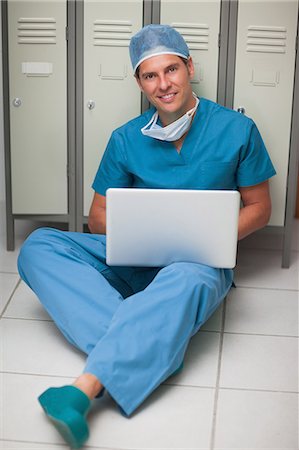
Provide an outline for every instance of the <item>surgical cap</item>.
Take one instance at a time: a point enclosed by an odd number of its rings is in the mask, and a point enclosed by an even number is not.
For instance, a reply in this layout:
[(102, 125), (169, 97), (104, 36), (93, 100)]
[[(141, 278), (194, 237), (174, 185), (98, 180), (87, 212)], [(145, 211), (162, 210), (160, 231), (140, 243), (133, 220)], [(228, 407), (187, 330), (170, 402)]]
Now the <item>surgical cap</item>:
[(153, 56), (165, 54), (172, 54), (188, 59), (189, 55), (189, 50), (187, 45), (180, 33), (170, 26), (168, 25), (151, 24), (144, 27), (131, 38), (129, 50), (134, 73), (139, 65), (145, 60)]

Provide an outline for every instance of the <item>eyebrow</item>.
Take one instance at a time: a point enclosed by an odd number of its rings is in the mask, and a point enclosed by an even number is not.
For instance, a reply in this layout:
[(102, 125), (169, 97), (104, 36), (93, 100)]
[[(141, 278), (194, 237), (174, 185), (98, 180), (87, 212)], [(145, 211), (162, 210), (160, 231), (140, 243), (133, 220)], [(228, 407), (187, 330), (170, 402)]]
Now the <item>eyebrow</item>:
[[(166, 72), (170, 69), (175, 67), (179, 67), (179, 63), (173, 63), (164, 68), (165, 73)], [(156, 73), (155, 71), (148, 71), (150, 72), (146, 72), (140, 75), (142, 76), (140, 77), (144, 78), (148, 76), (148, 75), (152, 75)]]

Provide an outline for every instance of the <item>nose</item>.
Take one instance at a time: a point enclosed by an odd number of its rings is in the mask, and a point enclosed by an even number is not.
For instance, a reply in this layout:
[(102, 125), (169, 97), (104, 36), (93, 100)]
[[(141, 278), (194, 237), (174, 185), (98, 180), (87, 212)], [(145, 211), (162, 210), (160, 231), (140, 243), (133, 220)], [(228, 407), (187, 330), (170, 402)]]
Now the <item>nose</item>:
[(169, 79), (168, 79), (167, 75), (163, 74), (162, 76), (161, 74), (159, 81), (160, 81), (159, 86), (160, 90), (165, 91), (169, 88), (170, 84), (171, 84)]

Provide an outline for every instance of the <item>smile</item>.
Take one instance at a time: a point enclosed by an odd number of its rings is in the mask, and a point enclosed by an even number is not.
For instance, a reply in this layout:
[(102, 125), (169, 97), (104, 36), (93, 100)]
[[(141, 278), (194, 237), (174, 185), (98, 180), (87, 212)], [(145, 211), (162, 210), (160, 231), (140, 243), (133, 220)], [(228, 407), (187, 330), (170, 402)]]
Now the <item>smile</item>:
[(170, 101), (174, 98), (176, 94), (174, 93), (170, 93), (172, 94), (168, 94), (161, 96), (159, 96), (159, 100), (160, 99), (163, 101)]

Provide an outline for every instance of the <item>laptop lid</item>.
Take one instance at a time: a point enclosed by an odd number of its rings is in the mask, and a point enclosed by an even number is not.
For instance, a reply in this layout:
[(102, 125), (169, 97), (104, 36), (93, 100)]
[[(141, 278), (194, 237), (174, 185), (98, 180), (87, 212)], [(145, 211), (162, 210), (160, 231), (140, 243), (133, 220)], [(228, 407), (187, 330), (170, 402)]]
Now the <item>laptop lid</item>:
[(137, 266), (162, 267), (174, 262), (191, 262), (200, 263), (214, 267), (233, 268), (236, 263), (236, 259), (240, 195), (238, 191), (214, 190), (139, 189), (131, 188), (112, 188), (107, 190), (106, 232), (107, 236), (106, 261), (110, 266)]

